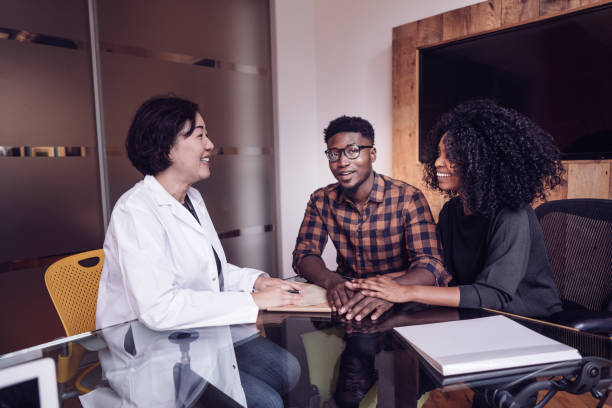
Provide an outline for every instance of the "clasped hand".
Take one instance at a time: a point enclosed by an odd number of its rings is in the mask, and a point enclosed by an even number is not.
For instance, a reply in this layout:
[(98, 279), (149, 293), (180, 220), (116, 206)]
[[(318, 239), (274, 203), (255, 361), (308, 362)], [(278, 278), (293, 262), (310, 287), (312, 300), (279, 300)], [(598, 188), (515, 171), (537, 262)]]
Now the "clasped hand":
[(391, 308), (393, 304), (383, 299), (367, 296), (356, 290), (348, 286), (348, 282), (341, 278), (327, 286), (327, 293), (328, 301), (333, 311), (345, 316), (347, 320), (355, 319), (359, 321), (370, 315), (371, 320), (376, 320), (384, 313)]

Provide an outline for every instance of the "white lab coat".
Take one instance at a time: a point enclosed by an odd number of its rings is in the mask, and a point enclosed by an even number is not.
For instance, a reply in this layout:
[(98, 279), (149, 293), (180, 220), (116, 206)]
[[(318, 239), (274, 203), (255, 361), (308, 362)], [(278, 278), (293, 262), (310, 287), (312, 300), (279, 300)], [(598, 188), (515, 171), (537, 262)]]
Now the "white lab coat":
[[(105, 259), (99, 286), (96, 316), (96, 327), (100, 328), (136, 319), (153, 330), (174, 330), (184, 328), (245, 323), (254, 323), (259, 310), (250, 293), (257, 277), (264, 272), (253, 269), (241, 268), (227, 263), (224, 252), (201, 195), (195, 188), (189, 188), (188, 195), (200, 220), (201, 226), (189, 211), (166, 191), (153, 176), (147, 176), (121, 197), (114, 207), (104, 244)], [(224, 291), (220, 292), (217, 268), (211, 245), (220, 258), (224, 280)]]

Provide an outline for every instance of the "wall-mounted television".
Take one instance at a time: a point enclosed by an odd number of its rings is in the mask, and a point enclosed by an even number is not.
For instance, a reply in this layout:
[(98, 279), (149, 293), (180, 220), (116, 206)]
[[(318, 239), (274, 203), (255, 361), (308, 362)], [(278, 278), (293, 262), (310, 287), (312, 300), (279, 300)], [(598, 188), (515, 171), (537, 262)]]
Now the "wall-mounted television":
[(563, 159), (612, 159), (612, 3), (519, 26), (422, 49), (419, 54), (419, 160), (425, 160), (430, 143), (426, 140), (428, 132), (443, 113), (462, 101), (474, 98), (490, 98), (502, 105), (514, 108), (524, 113), (553, 135), (561, 150)]

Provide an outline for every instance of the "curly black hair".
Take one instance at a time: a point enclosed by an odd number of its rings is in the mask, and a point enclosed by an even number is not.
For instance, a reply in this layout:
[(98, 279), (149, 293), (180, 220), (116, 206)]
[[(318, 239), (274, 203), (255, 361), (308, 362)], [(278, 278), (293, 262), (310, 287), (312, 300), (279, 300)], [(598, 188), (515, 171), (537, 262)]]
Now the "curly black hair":
[(448, 159), (455, 167), (462, 184), (458, 194), (472, 212), (491, 217), (504, 208), (517, 209), (532, 202), (536, 197), (544, 199), (546, 191), (562, 183), (562, 175), (564, 171), (560, 158), (559, 150), (550, 134), (539, 127), (524, 115), (512, 109), (503, 107), (490, 100), (472, 100), (461, 104), (445, 114), (441, 118), (430, 132), (429, 139), (431, 146), (424, 168), (424, 180), (431, 187), (440, 191), (436, 174), (435, 161), (438, 155), (438, 145), (441, 139), (445, 135), (444, 145)]
[(324, 132), (324, 142), (327, 143), (329, 139), (338, 133), (345, 132), (356, 132), (370, 140), (373, 145), (374, 143), (374, 129), (370, 122), (360, 117), (341, 116), (331, 121), (325, 129)]

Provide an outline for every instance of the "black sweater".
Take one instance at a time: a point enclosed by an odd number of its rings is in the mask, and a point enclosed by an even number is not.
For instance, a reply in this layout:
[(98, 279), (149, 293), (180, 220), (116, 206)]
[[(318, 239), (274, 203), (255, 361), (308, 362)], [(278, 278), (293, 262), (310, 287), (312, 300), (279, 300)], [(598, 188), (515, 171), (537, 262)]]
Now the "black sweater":
[(507, 209), (501, 210), (492, 220), (480, 215), (464, 215), (461, 199), (455, 198), (445, 204), (440, 214), (438, 227), (444, 251), (444, 259), (446, 267), (452, 278), (449, 286), (460, 286), (460, 307), (471, 308), (485, 307), (526, 316), (546, 317), (562, 309), (553, 278), (551, 268), (539, 223), (532, 208), (527, 206), (515, 211)]

